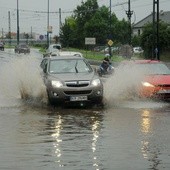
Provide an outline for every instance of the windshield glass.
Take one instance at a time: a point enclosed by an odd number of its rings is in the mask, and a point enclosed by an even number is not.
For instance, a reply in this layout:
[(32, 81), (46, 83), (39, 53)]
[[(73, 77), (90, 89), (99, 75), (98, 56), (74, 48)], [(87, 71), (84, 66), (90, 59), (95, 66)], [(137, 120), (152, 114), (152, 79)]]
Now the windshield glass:
[(164, 74), (165, 75), (170, 74), (170, 70), (165, 64), (160, 63), (156, 64), (138, 64), (135, 66), (139, 68), (137, 69), (144, 70), (145, 74)]
[(23, 48), (27, 48), (27, 45), (25, 44), (21, 44), (20, 47)]
[(89, 64), (87, 64), (84, 60), (72, 59), (62, 59), (60, 60), (52, 60), (50, 61), (49, 70), (50, 73), (55, 73), (53, 74), (58, 73), (83, 73), (92, 72), (92, 69)]

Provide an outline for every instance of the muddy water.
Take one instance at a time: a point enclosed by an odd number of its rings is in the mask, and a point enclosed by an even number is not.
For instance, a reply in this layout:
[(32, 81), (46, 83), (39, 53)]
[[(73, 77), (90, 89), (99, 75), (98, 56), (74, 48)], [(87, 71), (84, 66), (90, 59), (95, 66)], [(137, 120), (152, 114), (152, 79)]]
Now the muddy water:
[[(0, 117), (0, 169), (19, 170), (52, 170), (56, 169), (77, 170), (124, 170), (145, 170), (149, 169), (158, 170), (170, 170), (170, 137), (169, 133), (170, 125), (170, 107), (168, 102), (147, 101), (137, 100), (136, 99), (130, 100), (123, 96), (118, 97), (121, 90), (125, 90), (125, 86), (117, 87), (117, 93), (106, 95), (105, 97), (108, 102), (104, 108), (93, 108), (89, 109), (81, 108), (59, 108), (51, 107), (47, 105), (46, 97), (42, 83), (39, 77), (39, 71), (38, 67), (41, 57), (34, 51), (29, 55), (16, 55), (11, 51), (0, 52)], [(113, 78), (113, 81), (107, 83), (107, 87), (115, 81)], [(21, 91), (24, 96), (21, 100)]]

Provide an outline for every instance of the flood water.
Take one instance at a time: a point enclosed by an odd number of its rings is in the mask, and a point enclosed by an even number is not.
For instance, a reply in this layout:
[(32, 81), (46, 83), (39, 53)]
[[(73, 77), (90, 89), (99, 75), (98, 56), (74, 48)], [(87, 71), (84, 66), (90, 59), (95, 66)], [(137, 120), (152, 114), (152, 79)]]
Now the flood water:
[[(108, 92), (105, 94), (106, 104), (104, 108), (58, 108), (52, 107), (47, 104), (47, 99), (42, 81), (39, 75), (39, 64), (41, 60), (41, 55), (37, 52), (33, 50), (30, 55), (15, 55), (13, 50), (5, 50), (5, 52), (0, 52), (0, 146), (0, 170), (52, 170), (56, 169), (71, 170), (146, 170), (150, 169), (155, 170), (170, 170), (170, 106), (169, 102), (133, 99), (128, 99), (119, 95), (119, 91), (127, 89), (119, 85), (114, 86), (115, 90), (109, 90), (107, 83)], [(117, 84), (121, 84), (122, 80), (117, 80)], [(21, 94), (24, 96), (21, 100)], [(114, 85), (110, 84), (110, 88)]]

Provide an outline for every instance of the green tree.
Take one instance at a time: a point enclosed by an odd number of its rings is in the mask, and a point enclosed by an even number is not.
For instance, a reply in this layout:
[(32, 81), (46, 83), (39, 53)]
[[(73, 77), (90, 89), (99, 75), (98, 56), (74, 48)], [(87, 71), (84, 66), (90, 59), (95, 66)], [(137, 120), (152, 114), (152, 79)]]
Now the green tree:
[(108, 18), (109, 12), (107, 7), (104, 6), (100, 8), (89, 21), (86, 22), (84, 28), (85, 31), (84, 32), (85, 37), (95, 37), (97, 42), (95, 43), (100, 44), (106, 44), (106, 39), (108, 36), (108, 23), (109, 25), (108, 20)]
[(120, 22), (116, 17), (115, 22), (112, 21), (114, 25), (114, 28), (112, 29), (113, 31), (113, 40), (117, 42), (117, 43), (126, 44), (128, 43), (129, 37), (129, 32), (128, 27), (129, 29), (129, 23), (124, 19), (123, 18)]
[(108, 39), (112, 39), (115, 45), (116, 44), (126, 44), (128, 41), (128, 37), (129, 37), (128, 33), (129, 23), (123, 19), (120, 22), (114, 13), (111, 14), (111, 21), (110, 18), (110, 12), (108, 7), (104, 6), (103, 6), (99, 8), (97, 1), (98, 0), (87, 0), (86, 2), (82, 2), (80, 6), (77, 6), (77, 7), (72, 16), (66, 19), (61, 29), (60, 38), (62, 42), (62, 44), (67, 46), (83, 48), (85, 46), (84, 41), (85, 43), (85, 37), (95, 37), (97, 42), (97, 44), (106, 44)]
[(132, 37), (132, 45), (133, 47), (137, 46), (141, 46), (141, 36), (140, 35), (136, 35)]
[(82, 1), (81, 6), (77, 6), (77, 8), (74, 12), (74, 17), (76, 20), (77, 25), (77, 29), (75, 30), (77, 35), (79, 35), (75, 38), (77, 38), (77, 42), (80, 42), (76, 45), (78, 45), (78, 47), (82, 47), (84, 46), (85, 30), (85, 26), (86, 22), (87, 22), (94, 16), (96, 12), (99, 8), (97, 1), (98, 0), (88, 0), (85, 2)]
[[(141, 36), (141, 45), (143, 48), (145, 52), (145, 56), (150, 57), (151, 59), (153, 48), (153, 24), (151, 23), (147, 23), (149, 24), (146, 24), (143, 30), (143, 32)], [(170, 28), (167, 26), (169, 25), (163, 22), (160, 22), (159, 25), (159, 49), (160, 53), (164, 50), (169, 48), (170, 46)]]
[(63, 26), (61, 28), (60, 36), (60, 40), (64, 48), (65, 47), (75, 47), (75, 37), (76, 31), (75, 33), (76, 27), (76, 23), (74, 18), (73, 17), (69, 17), (65, 20), (65, 24), (63, 24)]

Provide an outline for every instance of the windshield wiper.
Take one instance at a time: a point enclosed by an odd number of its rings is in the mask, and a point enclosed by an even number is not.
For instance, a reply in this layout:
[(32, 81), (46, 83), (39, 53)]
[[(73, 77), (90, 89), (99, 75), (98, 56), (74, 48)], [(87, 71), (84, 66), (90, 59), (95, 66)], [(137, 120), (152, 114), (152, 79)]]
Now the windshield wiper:
[(78, 72), (77, 66), (78, 62), (78, 61), (76, 61), (75, 68), (77, 74)]

